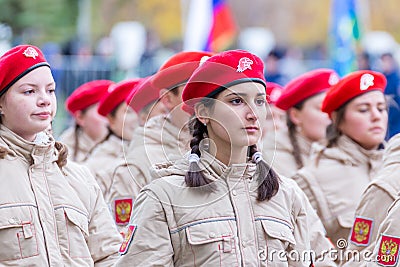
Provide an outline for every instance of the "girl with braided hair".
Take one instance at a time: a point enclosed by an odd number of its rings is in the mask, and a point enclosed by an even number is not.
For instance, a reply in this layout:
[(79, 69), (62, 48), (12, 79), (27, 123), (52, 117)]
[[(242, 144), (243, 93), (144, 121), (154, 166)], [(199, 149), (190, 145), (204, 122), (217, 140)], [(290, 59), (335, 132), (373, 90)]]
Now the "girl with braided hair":
[(305, 196), (292, 180), (279, 178), (263, 159), (256, 145), (262, 134), (262, 129), (266, 116), (266, 94), (262, 60), (249, 52), (241, 50), (231, 50), (214, 55), (203, 62), (194, 72), (185, 86), (182, 96), (184, 102), (183, 109), (190, 114), (194, 115), (191, 124), (192, 135), (191, 150), (187, 157), (172, 163), (156, 164), (153, 169), (154, 176), (160, 177), (142, 189), (135, 201), (126, 237), (120, 249), (122, 255), (116, 266), (301, 266), (309, 266), (312, 262), (309, 257), (290, 258), (288, 254), (293, 252), (305, 255), (310, 248), (310, 233), (309, 204)]
[(42, 53), (37, 47), (28, 45), (19, 45), (6, 52), (0, 59), (0, 178), (2, 184), (0, 188), (0, 240), (1, 244), (0, 257), (0, 265), (5, 266), (92, 266), (97, 265), (112, 266), (116, 259), (121, 238), (116, 229), (107, 206), (104, 201), (99, 187), (87, 168), (66, 160), (68, 152), (65, 145), (59, 142), (55, 142), (48, 129), (56, 113), (55, 83), (49, 66)]
[(280, 174), (289, 177), (295, 174), (297, 170), (303, 167), (309, 157), (312, 146), (312, 143), (325, 140), (326, 127), (330, 124), (330, 120), (328, 116), (320, 110), (321, 103), (329, 87), (338, 82), (340, 78), (335, 71), (330, 69), (316, 69), (305, 73), (297, 77), (288, 83), (280, 96), (277, 100), (275, 105), (286, 112), (286, 119), (287, 129), (267, 133), (263, 145), (263, 154), (267, 162)]

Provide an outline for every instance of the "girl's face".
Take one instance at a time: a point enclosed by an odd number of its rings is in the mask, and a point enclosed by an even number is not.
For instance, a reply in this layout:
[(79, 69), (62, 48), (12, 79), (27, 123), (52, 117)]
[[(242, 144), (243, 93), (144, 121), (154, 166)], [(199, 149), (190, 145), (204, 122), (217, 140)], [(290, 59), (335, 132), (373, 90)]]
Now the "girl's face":
[(232, 147), (242, 148), (256, 144), (262, 135), (262, 130), (265, 124), (266, 112), (266, 96), (264, 86), (258, 83), (246, 82), (231, 87), (221, 92), (216, 99), (215, 103), (210, 109), (210, 120), (207, 126), (209, 137), (214, 140), (217, 146)]
[(387, 128), (388, 116), (385, 98), (383, 93), (379, 91), (372, 91), (367, 93), (366, 93), (359, 96), (350, 101), (346, 107), (343, 120), (338, 126), (339, 130), (351, 138), (364, 148), (369, 150), (377, 148), (383, 141), (385, 137)]
[(26, 140), (33, 141), (38, 133), (48, 128), (56, 113), (57, 105), (55, 93), (55, 83), (49, 67), (43, 66), (31, 71), (20, 79), (13, 85), (9, 89), (0, 99), (0, 109), (3, 113), (2, 117), (2, 124)]
[(285, 129), (286, 127), (286, 115), (285, 111), (282, 110), (277, 107), (273, 104), (270, 104), (267, 108), (267, 112), (266, 123), (263, 134), (265, 135), (267, 133), (277, 131), (281, 129)]
[(328, 114), (321, 111), (321, 106), (326, 93), (321, 93), (306, 99), (301, 110), (299, 110), (294, 108), (293, 107), (289, 113), (292, 121), (298, 128), (301, 134), (312, 142), (316, 142), (326, 137), (326, 127), (332, 122), (329, 118)]
[(76, 122), (82, 129), (93, 141), (98, 142), (104, 139), (108, 132), (107, 125), (108, 127), (108, 122), (106, 118), (101, 115), (97, 112), (98, 102), (88, 107), (83, 111), (77, 111), (75, 114), (75, 118)]
[(138, 116), (136, 112), (132, 109), (123, 101), (117, 108), (115, 116), (108, 115), (107, 117), (109, 121), (109, 126), (112, 131), (119, 136), (126, 140), (131, 141), (134, 129), (138, 126)]

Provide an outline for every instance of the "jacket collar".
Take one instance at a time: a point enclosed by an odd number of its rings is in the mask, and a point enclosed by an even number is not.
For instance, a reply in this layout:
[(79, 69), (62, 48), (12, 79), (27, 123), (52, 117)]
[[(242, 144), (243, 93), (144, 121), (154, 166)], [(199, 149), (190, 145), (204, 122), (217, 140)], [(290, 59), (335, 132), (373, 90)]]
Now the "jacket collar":
[(27, 162), (32, 163), (36, 162), (38, 158), (49, 157), (54, 154), (54, 144), (55, 142), (52, 136), (44, 132), (39, 133), (36, 138), (34, 142), (27, 141), (18, 135), (13, 132), (2, 124), (0, 124), (0, 137), (1, 143), (3, 143), (12, 155), (17, 156), (24, 158)]

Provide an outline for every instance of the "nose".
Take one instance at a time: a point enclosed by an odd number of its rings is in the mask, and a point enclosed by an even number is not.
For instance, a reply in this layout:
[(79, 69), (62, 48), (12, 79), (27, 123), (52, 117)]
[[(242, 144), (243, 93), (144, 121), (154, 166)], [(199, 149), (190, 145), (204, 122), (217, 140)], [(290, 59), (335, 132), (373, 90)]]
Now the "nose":
[(382, 113), (377, 107), (373, 107), (371, 113), (371, 117), (373, 121), (381, 119), (382, 115)]
[(255, 108), (248, 104), (247, 103), (246, 118), (247, 120), (251, 120), (256, 121), (258, 119), (254, 109)]
[(40, 90), (38, 94), (38, 105), (41, 106), (47, 106), (51, 104), (51, 99), (50, 101), (51, 96), (48, 94), (47, 90)]

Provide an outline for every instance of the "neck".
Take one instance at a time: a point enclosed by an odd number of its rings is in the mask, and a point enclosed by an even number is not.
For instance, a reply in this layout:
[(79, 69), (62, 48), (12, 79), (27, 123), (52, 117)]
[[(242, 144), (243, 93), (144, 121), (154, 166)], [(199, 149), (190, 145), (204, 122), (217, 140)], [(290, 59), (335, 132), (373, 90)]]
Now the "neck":
[(247, 161), (247, 157), (248, 147), (235, 147), (230, 144), (217, 144), (213, 146), (210, 146), (210, 152), (212, 155), (216, 155), (215, 157), (220, 161), (226, 165), (229, 166), (233, 164), (239, 164), (246, 163)]

